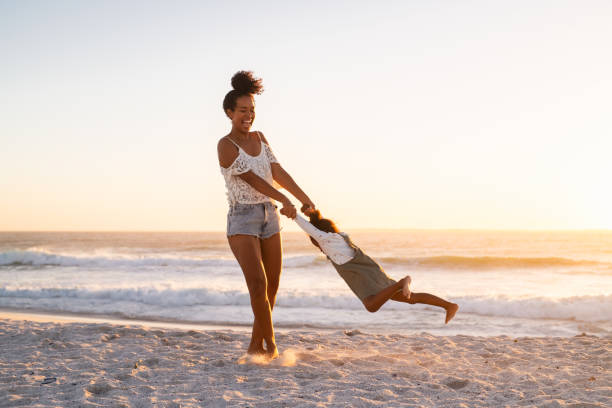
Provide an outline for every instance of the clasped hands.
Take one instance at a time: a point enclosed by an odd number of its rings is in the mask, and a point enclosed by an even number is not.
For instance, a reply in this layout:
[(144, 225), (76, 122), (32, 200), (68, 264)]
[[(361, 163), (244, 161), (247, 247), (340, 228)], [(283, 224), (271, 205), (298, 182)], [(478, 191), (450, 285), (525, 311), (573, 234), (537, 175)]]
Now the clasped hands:
[[(287, 200), (282, 202), (283, 207), (280, 211), (281, 214), (291, 219), (295, 219), (297, 215), (297, 211), (295, 207), (288, 198)], [(306, 201), (308, 202), (304, 202), (301, 208), (301, 212), (308, 216), (315, 208), (315, 204), (310, 201)]]

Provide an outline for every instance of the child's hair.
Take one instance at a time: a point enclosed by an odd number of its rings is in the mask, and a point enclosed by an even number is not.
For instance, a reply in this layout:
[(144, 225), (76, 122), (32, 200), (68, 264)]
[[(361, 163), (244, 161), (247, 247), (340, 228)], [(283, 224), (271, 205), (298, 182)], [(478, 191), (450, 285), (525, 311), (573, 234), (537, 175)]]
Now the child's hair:
[(339, 231), (335, 224), (332, 220), (328, 219), (322, 218), (319, 210), (314, 210), (309, 214), (310, 222), (313, 225), (318, 229), (325, 232), (331, 232), (335, 233)]
[[(335, 233), (339, 232), (339, 231), (335, 224), (332, 220), (328, 219), (322, 218), (319, 210), (315, 210), (309, 214), (310, 223), (318, 229), (325, 232), (330, 232)], [(315, 246), (319, 247), (316, 241), (310, 236), (311, 241)]]
[(249, 71), (239, 71), (232, 77), (231, 82), (233, 89), (226, 94), (223, 103), (223, 108), (226, 113), (228, 109), (233, 111), (236, 107), (236, 102), (239, 97), (247, 95), (260, 94), (263, 92), (262, 79), (254, 77), (253, 72)]

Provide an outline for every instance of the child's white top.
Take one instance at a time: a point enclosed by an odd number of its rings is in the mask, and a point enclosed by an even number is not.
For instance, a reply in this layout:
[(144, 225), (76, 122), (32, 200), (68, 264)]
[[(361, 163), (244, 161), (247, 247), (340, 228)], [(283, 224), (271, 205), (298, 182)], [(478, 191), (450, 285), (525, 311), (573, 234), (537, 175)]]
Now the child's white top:
[(344, 233), (334, 233), (322, 231), (314, 226), (300, 215), (298, 214), (294, 221), (308, 234), (318, 243), (322, 251), (336, 264), (341, 265), (346, 263), (355, 257), (355, 250), (348, 245), (343, 237)]

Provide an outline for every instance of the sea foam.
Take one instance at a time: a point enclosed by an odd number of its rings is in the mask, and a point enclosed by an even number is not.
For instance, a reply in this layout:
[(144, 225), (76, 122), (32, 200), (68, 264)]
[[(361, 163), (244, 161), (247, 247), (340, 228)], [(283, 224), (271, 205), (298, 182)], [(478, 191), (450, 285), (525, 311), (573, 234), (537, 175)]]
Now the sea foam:
[[(95, 304), (115, 302), (119, 305), (123, 302), (130, 302), (144, 305), (186, 308), (199, 305), (216, 306), (250, 306), (250, 298), (246, 290), (215, 290), (203, 288), (175, 289), (142, 288), (85, 289), (78, 288), (70, 289), (63, 288), (17, 289), (0, 286), (0, 307), (15, 307), (26, 303), (33, 307), (38, 303), (46, 305), (55, 302), (64, 310), (71, 311), (71, 301), (84, 300), (91, 301), (92, 309), (88, 312), (95, 313)], [(448, 297), (461, 306), (460, 313), (466, 313), (487, 316), (546, 319), (574, 320), (587, 322), (608, 321), (612, 320), (612, 294), (599, 296), (579, 296), (560, 298), (537, 297), (514, 299), (504, 296), (480, 296)], [(364, 307), (352, 293), (310, 293), (303, 291), (279, 291), (277, 302), (277, 307), (288, 308), (311, 308), (360, 310)], [(396, 302), (389, 302), (384, 308), (391, 310), (402, 310), (411, 306)]]

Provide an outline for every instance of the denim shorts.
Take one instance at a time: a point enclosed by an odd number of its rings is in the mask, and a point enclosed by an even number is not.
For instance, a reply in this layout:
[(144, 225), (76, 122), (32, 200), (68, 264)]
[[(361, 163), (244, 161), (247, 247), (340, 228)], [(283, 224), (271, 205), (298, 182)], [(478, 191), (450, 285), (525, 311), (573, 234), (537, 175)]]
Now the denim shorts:
[(227, 219), (227, 236), (239, 235), (250, 235), (265, 239), (270, 237), (280, 232), (280, 226), (279, 217), (276, 206), (270, 202), (254, 204), (243, 204), (237, 203), (231, 206), (228, 212)]

